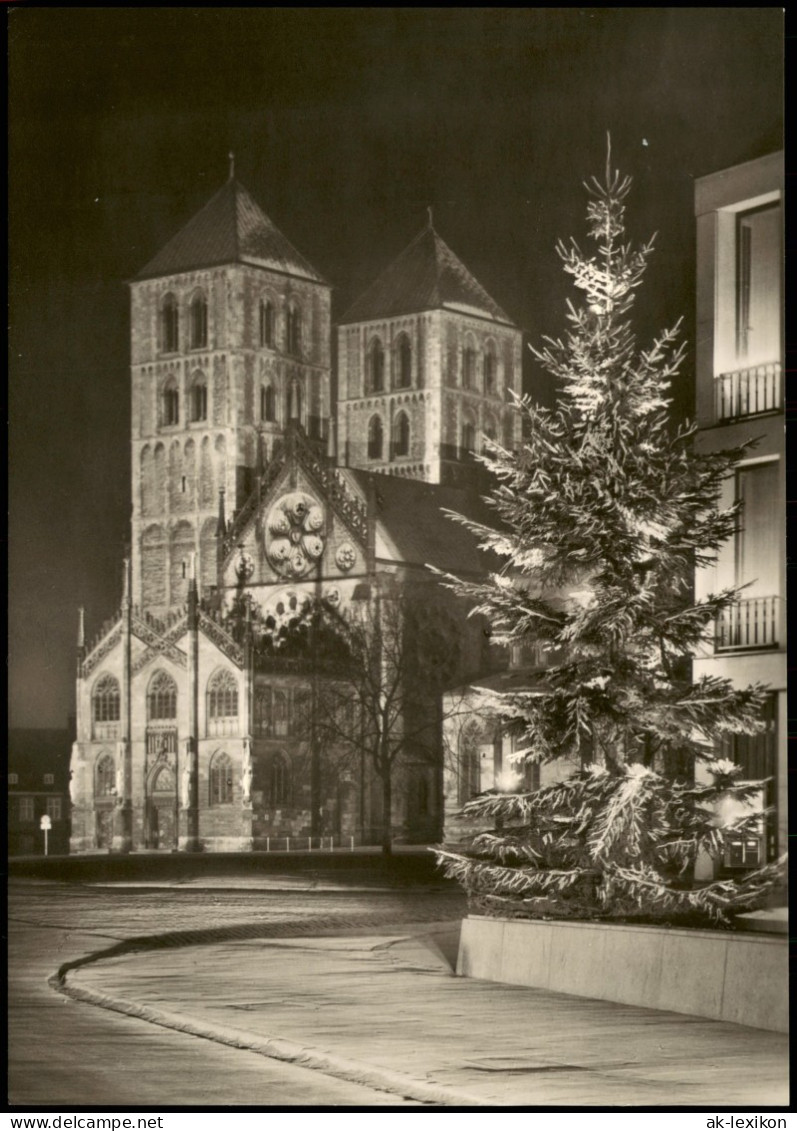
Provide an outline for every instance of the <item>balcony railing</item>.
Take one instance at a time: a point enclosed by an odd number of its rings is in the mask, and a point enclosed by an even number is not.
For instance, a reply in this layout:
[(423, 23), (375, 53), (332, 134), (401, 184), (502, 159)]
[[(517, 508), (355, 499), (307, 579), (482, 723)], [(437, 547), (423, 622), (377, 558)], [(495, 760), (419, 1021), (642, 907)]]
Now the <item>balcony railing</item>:
[(778, 410), (782, 408), (782, 368), (780, 362), (770, 362), (735, 371), (724, 373), (715, 378), (715, 413), (718, 421), (730, 420)]
[(778, 646), (778, 597), (760, 597), (741, 601), (725, 609), (717, 620), (715, 632), (715, 652), (721, 652), (772, 648)]

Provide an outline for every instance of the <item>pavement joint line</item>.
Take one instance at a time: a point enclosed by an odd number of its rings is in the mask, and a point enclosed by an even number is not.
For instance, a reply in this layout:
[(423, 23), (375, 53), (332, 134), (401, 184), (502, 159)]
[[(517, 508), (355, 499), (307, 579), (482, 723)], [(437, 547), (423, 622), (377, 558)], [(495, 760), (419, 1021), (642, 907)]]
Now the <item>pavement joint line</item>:
[[(122, 1014), (168, 1029), (290, 1063), (375, 1090), (440, 1107), (495, 1108), (494, 1104), (480, 1097), (443, 1085), (429, 1084), (398, 1072), (308, 1046), (280, 1037), (254, 1037), (242, 1031), (225, 1026), (212, 1025), (68, 983), (67, 975), (83, 966), (137, 950), (156, 949), (159, 939), (164, 946), (197, 945), (197, 939), (176, 942), (176, 931), (164, 935), (126, 940), (121, 944), (85, 955), (64, 964), (46, 980), (54, 990), (77, 1001)], [(190, 934), (217, 935), (216, 941), (234, 941), (241, 935), (229, 933), (235, 928), (218, 928)], [(387, 915), (377, 917), (387, 921)]]

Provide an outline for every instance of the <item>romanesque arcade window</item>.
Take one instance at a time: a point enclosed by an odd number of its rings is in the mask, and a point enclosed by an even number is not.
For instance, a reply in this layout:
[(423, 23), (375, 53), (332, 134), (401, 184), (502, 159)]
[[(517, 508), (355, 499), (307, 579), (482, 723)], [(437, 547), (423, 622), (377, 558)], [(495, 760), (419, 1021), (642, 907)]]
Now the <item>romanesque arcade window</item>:
[(274, 343), (274, 309), (270, 301), (265, 300), (261, 300), (259, 310), (259, 338), (261, 347), (273, 347)]
[(398, 457), (406, 456), (410, 454), (410, 427), (409, 420), (406, 414), (402, 412), (397, 415), (394, 426), (394, 455)]
[(368, 442), (367, 453), (369, 459), (378, 460), (383, 459), (383, 427), (381, 419), (378, 415), (371, 418), (368, 427)]
[(301, 352), (302, 330), (302, 323), (301, 310), (293, 304), (288, 307), (287, 316), (287, 352), (297, 357)]
[(210, 767), (209, 776), (209, 802), (211, 806), (227, 804), (233, 802), (233, 765), (229, 756), (225, 753), (220, 753), (213, 756)]
[(179, 314), (177, 301), (174, 295), (170, 293), (163, 298), (160, 313), (160, 344), (162, 352), (176, 352), (179, 347)]
[(367, 379), (368, 391), (381, 393), (384, 389), (384, 351), (380, 338), (374, 338), (369, 348), (367, 364)]
[(206, 348), (208, 339), (208, 316), (207, 299), (200, 291), (192, 298), (190, 306), (190, 347), (193, 349)]
[(484, 394), (490, 396), (494, 395), (496, 391), (496, 375), (497, 369), (495, 352), (492, 343), (488, 343), (485, 352), (483, 363), (483, 372)]
[(412, 379), (412, 355), (410, 342), (407, 334), (401, 334), (397, 340), (395, 350), (396, 369), (395, 378), (395, 385), (399, 388), (405, 388), (410, 387)]
[(195, 376), (191, 391), (191, 401), (192, 421), (197, 422), (207, 421), (208, 405), (207, 384), (203, 374), (200, 373)]
[(179, 424), (179, 393), (175, 379), (170, 379), (165, 386), (162, 395), (162, 423), (166, 426), (173, 426)]
[(271, 385), (261, 386), (260, 395), (260, 413), (261, 421), (266, 422), (276, 422), (276, 400), (274, 390)]
[(471, 389), (475, 387), (476, 367), (476, 351), (471, 338), (466, 341), (463, 353), (462, 384), (464, 388)]

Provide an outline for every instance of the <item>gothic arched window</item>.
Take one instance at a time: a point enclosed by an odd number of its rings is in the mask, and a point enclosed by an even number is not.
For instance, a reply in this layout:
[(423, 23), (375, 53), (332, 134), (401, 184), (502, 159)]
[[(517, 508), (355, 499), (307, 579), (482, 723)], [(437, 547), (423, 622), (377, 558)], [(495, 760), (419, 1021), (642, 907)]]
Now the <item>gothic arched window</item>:
[(260, 399), (260, 411), (261, 421), (268, 422), (274, 422), (276, 419), (276, 400), (273, 387), (270, 385), (261, 386)]
[(261, 347), (273, 347), (274, 341), (274, 309), (270, 301), (265, 300), (261, 300), (259, 310), (259, 338)]
[(113, 796), (116, 790), (115, 773), (115, 763), (113, 757), (108, 754), (103, 754), (98, 759), (95, 769), (95, 797), (106, 797)]
[(190, 306), (190, 347), (195, 349), (207, 347), (208, 334), (207, 333), (208, 327), (207, 314), (208, 316), (207, 299), (203, 293), (199, 292), (193, 296)]
[(381, 393), (384, 389), (384, 351), (381, 340), (376, 336), (369, 347), (367, 368), (368, 378), (368, 391)]
[(254, 700), (254, 734), (261, 737), (268, 737), (273, 733), (272, 710), (272, 689), (267, 686), (257, 688)]
[(162, 423), (167, 426), (171, 426), (179, 424), (179, 393), (175, 379), (170, 377), (165, 386), (163, 392), (163, 410)]
[(270, 802), (272, 809), (288, 805), (290, 800), (290, 774), (288, 761), (283, 754), (275, 754), (272, 761), (270, 776)]
[(232, 803), (233, 799), (233, 765), (229, 756), (223, 752), (213, 756), (210, 766), (209, 775), (209, 804), (213, 806)]
[(275, 689), (273, 695), (273, 733), (277, 736), (286, 736), (289, 731), (289, 696), (287, 691)]
[(199, 371), (195, 374), (191, 390), (191, 417), (193, 422), (201, 422), (207, 420), (207, 383), (203, 373)]
[(495, 442), (497, 437), (496, 421), (491, 416), (487, 416), (485, 419), (483, 432), (486, 439)]
[(410, 425), (408, 417), (403, 411), (397, 415), (394, 426), (394, 456), (406, 456), (410, 454)]
[(412, 376), (412, 352), (409, 337), (405, 334), (401, 334), (396, 342), (395, 355), (396, 364), (395, 383), (396, 387), (405, 388), (411, 386)]
[(475, 450), (476, 442), (476, 432), (475, 423), (471, 420), (466, 418), (462, 423), (461, 444), (463, 453), (471, 453)]
[(105, 674), (96, 682), (92, 696), (92, 715), (94, 722), (109, 722), (120, 721), (120, 690), (118, 681), (111, 675)]
[(383, 427), (381, 419), (377, 414), (371, 418), (368, 427), (368, 446), (367, 453), (369, 459), (379, 460), (383, 458)]
[(174, 680), (166, 672), (161, 670), (155, 673), (150, 682), (147, 694), (147, 715), (148, 721), (172, 720), (177, 717), (177, 686)]
[(173, 294), (168, 293), (162, 301), (160, 313), (160, 336), (161, 348), (163, 352), (176, 352), (179, 347), (179, 314), (177, 300)]
[(213, 719), (238, 717), (238, 685), (233, 675), (227, 669), (220, 669), (211, 678), (208, 685), (208, 717)]

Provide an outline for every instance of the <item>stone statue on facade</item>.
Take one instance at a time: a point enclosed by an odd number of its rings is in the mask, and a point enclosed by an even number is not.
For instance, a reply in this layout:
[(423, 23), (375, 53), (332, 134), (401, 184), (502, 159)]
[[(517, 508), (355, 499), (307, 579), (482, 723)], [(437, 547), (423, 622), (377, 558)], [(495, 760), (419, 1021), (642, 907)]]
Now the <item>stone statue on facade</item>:
[(253, 776), (250, 741), (248, 737), (243, 739), (243, 747), (242, 770), (241, 782), (242, 790), (242, 804), (248, 807), (251, 803), (251, 791)]

